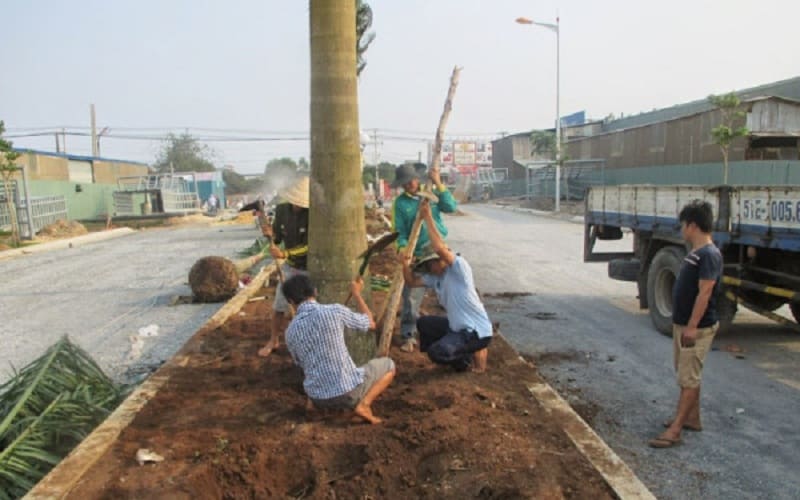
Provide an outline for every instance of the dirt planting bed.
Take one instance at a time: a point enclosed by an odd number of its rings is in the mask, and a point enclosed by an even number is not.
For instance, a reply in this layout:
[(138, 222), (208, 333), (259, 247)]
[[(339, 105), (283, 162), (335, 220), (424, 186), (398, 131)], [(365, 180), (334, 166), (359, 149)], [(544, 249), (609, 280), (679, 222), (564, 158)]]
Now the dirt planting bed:
[[(251, 302), (221, 327), (193, 338), (182, 351), (189, 359), (185, 366), (170, 366), (169, 380), (127, 427), (107, 453), (83, 477), (68, 498), (232, 498), (615, 498), (612, 491), (549, 415), (532, 398), (525, 383), (541, 382), (534, 369), (517, 355), (500, 337), (490, 347), (489, 371), (483, 374), (459, 373), (432, 365), (423, 354), (391, 350), (399, 369), (395, 382), (374, 405), (374, 410), (385, 422), (375, 426), (353, 422), (345, 415), (323, 417), (306, 413), (301, 374), (284, 347), (265, 360), (255, 356), (268, 326), (272, 289), (264, 289), (266, 300)], [(163, 462), (139, 466), (135, 460), (136, 451), (145, 447), (166, 457)]]
[[(542, 382), (535, 370), (499, 336), (490, 347), (488, 373), (459, 373), (431, 364), (424, 354), (390, 351), (399, 371), (394, 382), (372, 407), (385, 422), (376, 426), (352, 422), (349, 415), (322, 416), (306, 413), (301, 370), (294, 366), (284, 346), (264, 360), (254, 354), (266, 339), (275, 281), (272, 287), (260, 290), (265, 300), (252, 301), (216, 330), (201, 330), (178, 354), (188, 362), (169, 364), (158, 373), (170, 376), (167, 382), (142, 409), (109, 449), (83, 477), (67, 497), (120, 499), (133, 498), (208, 499), (290, 498), (341, 499), (472, 498), (495, 499), (528, 498), (616, 498), (612, 490), (573, 444), (556, 421), (532, 397), (527, 384)], [(370, 262), (371, 273), (391, 276), (397, 262), (390, 247)], [(139, 448), (148, 448), (164, 457), (164, 462), (140, 465), (134, 459)], [(423, 304), (423, 310), (432, 313), (442, 311), (430, 295)], [(373, 310), (378, 310), (386, 294), (373, 292)]]

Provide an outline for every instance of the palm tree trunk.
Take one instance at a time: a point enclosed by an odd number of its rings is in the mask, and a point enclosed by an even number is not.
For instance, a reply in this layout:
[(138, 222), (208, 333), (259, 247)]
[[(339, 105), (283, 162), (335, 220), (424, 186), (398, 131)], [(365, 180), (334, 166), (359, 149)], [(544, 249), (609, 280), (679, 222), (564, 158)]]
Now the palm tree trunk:
[[(363, 189), (361, 183), (356, 61), (356, 14), (354, 1), (327, 0), (310, 0), (311, 108), (311, 194), (309, 221), (309, 244), (308, 267), (311, 276), (318, 289), (319, 300), (324, 303), (343, 302), (349, 291), (349, 284), (356, 273), (358, 255), (366, 248)], [(360, 364), (371, 358), (375, 350), (374, 334), (360, 334), (349, 331), (346, 338), (350, 352), (356, 363)]]

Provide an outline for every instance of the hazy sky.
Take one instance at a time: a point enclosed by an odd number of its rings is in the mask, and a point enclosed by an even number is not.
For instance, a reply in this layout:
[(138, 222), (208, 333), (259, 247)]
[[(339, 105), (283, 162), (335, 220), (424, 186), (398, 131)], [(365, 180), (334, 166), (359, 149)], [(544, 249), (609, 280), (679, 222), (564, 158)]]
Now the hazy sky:
[[(395, 162), (415, 157), (435, 131), (453, 65), (464, 66), (447, 132), (450, 137), (478, 134), (486, 137), (553, 125), (555, 117), (555, 71), (556, 35), (547, 29), (513, 23), (518, 15), (553, 23), (558, 11), (561, 21), (561, 115), (584, 109), (590, 117), (602, 118), (610, 113), (630, 114), (800, 75), (800, 54), (797, 49), (800, 0), (716, 0), (712, 1), (584, 0), (371, 0), (377, 37), (366, 56), (368, 64), (359, 82), (361, 129), (380, 129), (380, 159)], [(224, 1), (124, 0), (17, 0), (3, 2), (3, 42), (0, 46), (3, 74), (0, 78), (0, 116), (13, 136), (27, 127), (89, 127), (89, 103), (96, 104), (98, 127), (110, 127), (110, 134), (161, 134), (167, 129), (242, 129), (235, 135), (305, 137), (309, 126), (308, 2), (300, 0), (228, 0)], [(248, 143), (211, 143), (217, 164), (234, 164), (239, 172), (259, 172), (268, 158), (309, 156), (307, 140)], [(160, 144), (156, 141), (132, 141), (106, 137), (101, 140), (102, 155), (152, 162)], [(13, 139), (16, 146), (55, 150), (53, 137)], [(86, 155), (92, 150), (87, 137), (67, 137), (67, 152)], [(223, 132), (192, 130), (198, 135), (219, 135)], [(400, 136), (417, 137), (410, 140), (391, 139)]]

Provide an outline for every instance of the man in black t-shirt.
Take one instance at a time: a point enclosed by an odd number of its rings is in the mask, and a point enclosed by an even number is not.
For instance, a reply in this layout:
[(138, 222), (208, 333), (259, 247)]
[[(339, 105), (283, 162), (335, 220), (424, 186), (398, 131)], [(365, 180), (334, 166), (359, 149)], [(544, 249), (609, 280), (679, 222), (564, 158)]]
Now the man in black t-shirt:
[(718, 327), (716, 304), (722, 269), (722, 255), (712, 241), (713, 210), (708, 202), (697, 200), (683, 207), (679, 216), (683, 238), (692, 246), (691, 250), (682, 263), (673, 291), (673, 353), (680, 394), (676, 413), (672, 420), (665, 423), (667, 429), (658, 437), (649, 442), (650, 446), (657, 448), (668, 448), (681, 443), (681, 430), (686, 429), (696, 431), (702, 431), (699, 402), (702, 367)]
[[(284, 281), (298, 274), (307, 275), (308, 234), (309, 214), (309, 177), (305, 175), (278, 194), (285, 202), (276, 206), (273, 224), (262, 226), (262, 234), (271, 239), (270, 253), (280, 266), (280, 272)], [(258, 352), (258, 356), (265, 357), (279, 346), (281, 334), (285, 331), (288, 322), (287, 313), (291, 311), (287, 300), (282, 291), (282, 287), (277, 286), (270, 324), (270, 340)]]

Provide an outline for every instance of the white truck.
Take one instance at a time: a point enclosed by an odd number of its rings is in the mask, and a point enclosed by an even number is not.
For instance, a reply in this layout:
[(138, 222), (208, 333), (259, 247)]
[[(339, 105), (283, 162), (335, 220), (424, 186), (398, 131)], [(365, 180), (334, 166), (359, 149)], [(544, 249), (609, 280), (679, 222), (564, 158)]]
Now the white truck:
[[(722, 252), (724, 260), (723, 295), (718, 302), (721, 325), (723, 329), (732, 322), (739, 303), (765, 316), (797, 328), (800, 320), (800, 291), (800, 263), (800, 186), (747, 187), (725, 186), (718, 187), (686, 186), (623, 185), (594, 187), (588, 190), (585, 202), (584, 262), (608, 262), (610, 278), (637, 282), (640, 308), (648, 309), (656, 330), (671, 335), (672, 290), (680, 265), (687, 251), (681, 236), (678, 214), (684, 205), (695, 199), (707, 200), (714, 209), (713, 240)], [(598, 252), (595, 248), (598, 240), (621, 240), (628, 231), (633, 235), (632, 250), (623, 252)], [(795, 321), (791, 321), (772, 312), (788, 303)]]

